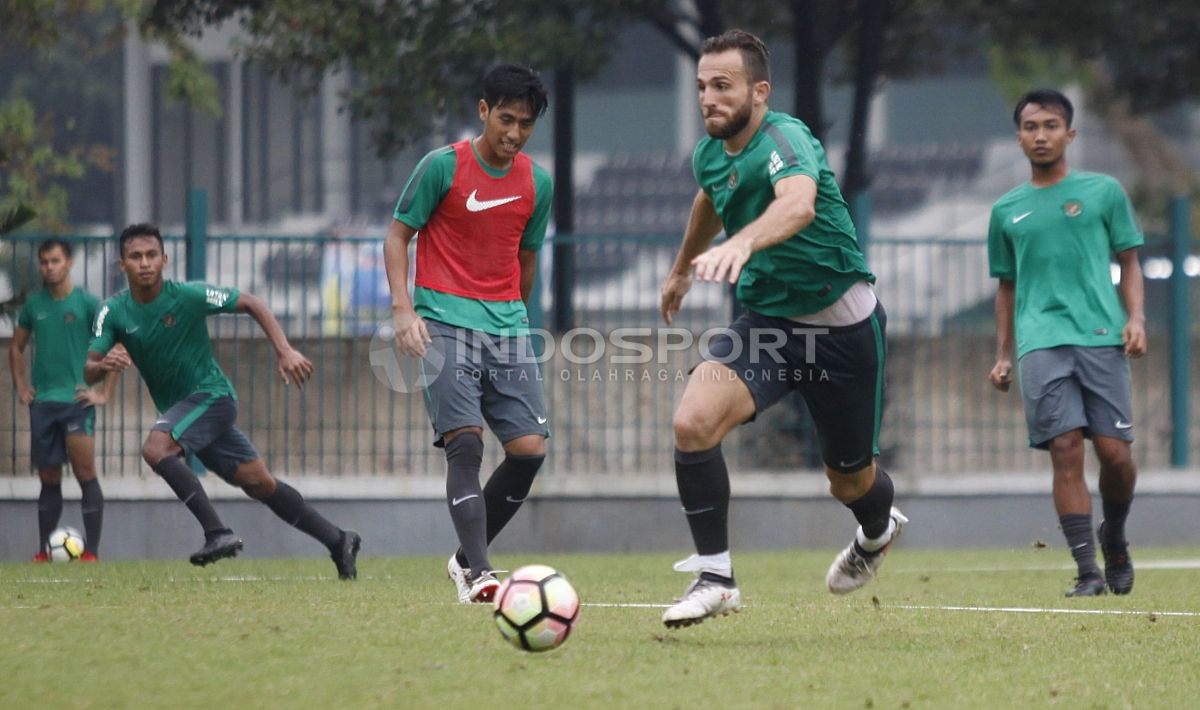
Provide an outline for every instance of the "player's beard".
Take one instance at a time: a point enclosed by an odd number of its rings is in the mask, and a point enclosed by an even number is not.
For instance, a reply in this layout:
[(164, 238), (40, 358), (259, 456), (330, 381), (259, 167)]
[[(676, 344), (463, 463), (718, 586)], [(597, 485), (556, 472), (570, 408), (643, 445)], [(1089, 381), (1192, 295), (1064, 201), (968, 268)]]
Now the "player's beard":
[(729, 120), (725, 125), (712, 129), (705, 128), (711, 138), (721, 140), (727, 140), (737, 135), (749, 124), (752, 114), (752, 102), (747, 100)]

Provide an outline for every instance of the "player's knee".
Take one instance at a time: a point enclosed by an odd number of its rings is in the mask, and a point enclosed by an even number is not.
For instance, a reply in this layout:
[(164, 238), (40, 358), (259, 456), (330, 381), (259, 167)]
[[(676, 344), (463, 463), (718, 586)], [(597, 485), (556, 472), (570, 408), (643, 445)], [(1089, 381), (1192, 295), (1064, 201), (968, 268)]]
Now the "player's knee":
[(673, 420), (673, 429), (677, 448), (687, 451), (708, 449), (720, 442), (716, 424), (711, 417), (700, 411), (680, 407), (675, 413)]
[(142, 450), (142, 456), (146, 463), (153, 468), (166, 458), (170, 452), (159, 442), (152, 439), (148, 439), (143, 443)]
[(1082, 449), (1082, 436), (1077, 432), (1069, 432), (1069, 433), (1057, 436), (1052, 439), (1049, 444), (1049, 450), (1052, 456), (1063, 456), (1081, 453)]
[(1114, 469), (1124, 469), (1133, 467), (1131, 448), (1127, 442), (1103, 442), (1097, 441), (1095, 448), (1098, 459), (1103, 467)]

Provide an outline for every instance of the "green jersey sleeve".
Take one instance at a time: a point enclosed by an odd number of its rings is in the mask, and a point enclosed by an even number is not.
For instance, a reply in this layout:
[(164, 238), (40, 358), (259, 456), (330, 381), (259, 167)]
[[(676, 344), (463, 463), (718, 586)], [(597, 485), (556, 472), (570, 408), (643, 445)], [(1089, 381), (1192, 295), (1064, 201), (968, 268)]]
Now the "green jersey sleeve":
[(991, 213), (988, 234), (988, 251), (989, 269), (991, 277), (1015, 282), (1016, 276), (1015, 254), (1011, 240), (1004, 229), (1004, 217), (995, 205)]
[(535, 163), (533, 167), (535, 198), (534, 210), (523, 233), (519, 249), (531, 251), (538, 251), (543, 245), (550, 216), (553, 199), (553, 182), (549, 173)]
[(785, 178), (797, 175), (805, 175), (819, 183), (821, 162), (814, 146), (815, 140), (806, 126), (798, 122), (790, 122), (777, 124), (764, 122), (763, 129), (774, 144), (774, 148), (769, 155), (767, 169), (769, 178), (772, 185)]
[(32, 332), (34, 327), (34, 320), (33, 315), (28, 303), (27, 301), (21, 308), (18, 315), (17, 322), (18, 327), (28, 331)]
[(415, 229), (421, 229), (448, 192), (452, 184), (456, 166), (456, 155), (452, 146), (444, 146), (425, 155), (419, 162), (404, 187), (393, 214), (393, 218)]
[(101, 305), (96, 315), (91, 333), (92, 339), (87, 350), (103, 355), (108, 353), (116, 343), (115, 324), (113, 314), (113, 301), (110, 299)]
[(188, 282), (180, 284), (180, 297), (183, 302), (200, 314), (204, 316), (222, 313), (235, 313), (239, 292), (237, 288), (217, 286), (201, 282)]
[(1110, 180), (1109, 185), (1110, 196), (1109, 203), (1109, 209), (1105, 219), (1108, 228), (1110, 247), (1115, 254), (1144, 244), (1144, 238), (1138, 227), (1131, 204), (1124, 190), (1116, 180)]

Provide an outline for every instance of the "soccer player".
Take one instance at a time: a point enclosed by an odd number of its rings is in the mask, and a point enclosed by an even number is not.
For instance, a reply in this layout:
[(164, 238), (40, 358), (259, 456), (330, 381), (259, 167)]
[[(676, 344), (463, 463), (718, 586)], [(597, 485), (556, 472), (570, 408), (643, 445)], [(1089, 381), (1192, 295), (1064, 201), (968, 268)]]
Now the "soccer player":
[[(110, 399), (118, 374), (109, 375), (98, 389), (87, 388), (82, 377), (92, 322), (100, 306), (97, 298), (73, 284), (70, 274), (74, 262), (70, 243), (54, 238), (40, 244), (37, 254), (44, 289), (30, 296), (20, 312), (9, 351), (9, 364), (18, 401), (30, 407), (31, 456), (41, 482), (38, 506), (39, 548), (32, 561), (48, 562), (48, 536), (58, 526), (62, 511), (62, 465), (69, 461), (82, 491), (81, 509), (85, 532), (85, 549), (79, 561), (98, 562), (104, 500), (95, 465), (94, 408)], [(37, 346), (32, 372), (32, 385), (28, 379), (24, 351), (32, 337)]]
[(340, 579), (354, 579), (361, 537), (353, 531), (339, 529), (309, 505), (295, 489), (271, 475), (252, 443), (234, 424), (237, 414), (236, 393), (214, 358), (205, 318), (215, 313), (248, 313), (258, 322), (276, 350), (279, 374), (286, 385), (293, 381), (301, 388), (314, 371), (312, 363), (290, 345), (274, 315), (260, 298), (236, 289), (163, 280), (163, 270), (167, 263), (160, 231), (151, 223), (128, 226), (119, 236), (120, 262), (130, 286), (106, 301), (98, 313), (84, 371), (87, 382), (136, 364), (160, 413), (142, 447), (143, 459), (163, 478), (202, 526), (206, 542), (189, 560), (199, 567), (239, 553), (244, 543), (223, 523), (185, 458), (194, 453), (209, 470), (263, 503), (287, 523), (317, 539), (329, 549)]
[[(858, 589), (872, 577), (907, 520), (893, 505), (893, 482), (876, 461), (882, 397), (886, 316), (871, 286), (876, 278), (868, 271), (847, 209), (821, 146), (804, 122), (767, 108), (770, 93), (769, 52), (760, 39), (742, 30), (731, 30), (703, 42), (697, 75), (699, 103), (707, 134), (693, 152), (693, 170), (699, 186), (679, 254), (662, 287), (662, 315), (669, 325), (694, 279), (737, 284), (737, 300), (747, 309), (725, 332), (713, 339), (705, 360), (692, 373), (674, 416), (676, 480), (697, 553), (675, 565), (675, 570), (698, 573), (681, 600), (662, 615), (667, 627), (687, 626), (741, 608), (741, 596), (735, 582), (728, 538), (729, 476), (720, 445), (726, 434), (795, 390), (802, 395), (815, 421), (831, 494), (850, 509), (860, 525), (853, 541), (836, 557), (825, 578), (830, 591), (840, 595)], [(707, 249), (722, 228), (729, 239), (712, 249)]]
[[(488, 545), (519, 510), (545, 457), (545, 440), (549, 434), (542, 382), (528, 336), (527, 302), (534, 286), (538, 252), (543, 242), (553, 199), (550, 175), (521, 151), (547, 107), (548, 95), (538, 75), (529, 68), (505, 63), (486, 74), (478, 110), (483, 129), (478, 136), (430, 151), (418, 164), (400, 196), (384, 246), (398, 348), (405, 355), (424, 358), (423, 367), (442, 366), (424, 391), (437, 446), (444, 447), (447, 463), (446, 500), (461, 547), (448, 560), (447, 571), (461, 603), (489, 602), (498, 586), (488, 554)], [(479, 479), (483, 449), (482, 432), (485, 420), (504, 447), (505, 457), (481, 490)], [(408, 283), (408, 244), (418, 232), (414, 291), (410, 298)]]
[[(1014, 341), (1030, 446), (1049, 451), (1053, 473), (1053, 498), (1062, 529), (1078, 568), (1076, 583), (1067, 597), (1103, 595), (1106, 583), (1114, 594), (1129, 594), (1135, 577), (1124, 532), (1136, 481), (1136, 468), (1132, 459), (1133, 423), (1129, 359), (1143, 356), (1146, 351), (1143, 280), (1137, 250), (1144, 243), (1129, 202), (1120, 184), (1110, 176), (1069, 169), (1065, 153), (1075, 134), (1072, 103), (1058, 91), (1043, 89), (1025, 94), (1014, 111), (1018, 142), (1031, 165), (1031, 180), (1008, 192), (993, 205), (988, 238), (990, 275), (999, 280), (995, 306), (998, 357), (988, 379), (999, 391), (1008, 391), (1012, 382)], [(1096, 565), (1090, 497), (1084, 478), (1084, 438), (1091, 438), (1100, 464), (1099, 486), (1105, 516), (1098, 532), (1105, 565), (1103, 576)], [(1120, 289), (1124, 310), (1112, 283), (1110, 265), (1113, 253), (1121, 266)]]

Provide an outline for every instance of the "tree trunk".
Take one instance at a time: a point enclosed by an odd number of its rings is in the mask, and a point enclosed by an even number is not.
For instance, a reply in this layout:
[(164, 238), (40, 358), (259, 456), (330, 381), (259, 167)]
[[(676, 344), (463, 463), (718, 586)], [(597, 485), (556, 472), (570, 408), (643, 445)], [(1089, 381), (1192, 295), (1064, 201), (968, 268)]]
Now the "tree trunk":
[(842, 189), (849, 203), (854, 206), (858, 194), (867, 190), (870, 181), (867, 171), (867, 137), (872, 99), (879, 76), (882, 50), (890, 7), (890, 0), (866, 0), (859, 5), (860, 20), (852, 118)]
[(795, 57), (794, 96), (794, 115), (807, 125), (818, 140), (824, 141), (826, 128), (823, 112), (822, 80), (825, 59), (824, 42), (818, 31), (818, 9), (815, 3), (808, 0), (792, 0), (791, 4), (793, 46)]

